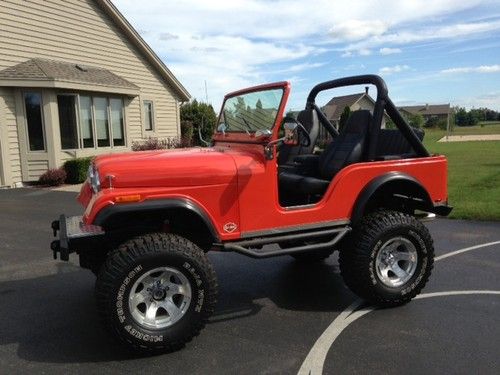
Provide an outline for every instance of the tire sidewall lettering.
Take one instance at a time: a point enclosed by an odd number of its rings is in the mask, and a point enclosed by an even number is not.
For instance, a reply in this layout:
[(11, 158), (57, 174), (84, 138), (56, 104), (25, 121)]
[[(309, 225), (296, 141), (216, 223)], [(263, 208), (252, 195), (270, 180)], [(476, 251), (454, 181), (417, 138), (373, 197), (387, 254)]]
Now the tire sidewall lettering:
[(197, 287), (197, 293), (196, 304), (194, 310), (195, 312), (200, 313), (201, 313), (203, 305), (205, 298), (205, 292), (203, 286), (203, 282), (195, 267), (194, 267), (187, 261), (183, 263), (183, 268), (187, 270), (192, 277), (194, 278), (196, 287)]
[[(125, 276), (116, 293), (115, 305), (116, 317), (119, 323), (128, 334), (137, 340), (150, 343), (158, 343), (162, 342), (167, 338), (162, 334), (154, 334), (155, 331), (147, 330), (137, 324), (130, 314), (128, 303), (129, 294), (134, 283), (140, 276), (152, 268), (152, 265), (148, 263), (135, 265)], [(196, 267), (188, 261), (172, 265), (184, 274), (190, 282), (193, 293), (193, 297), (191, 301), (191, 305), (183, 318), (172, 326), (167, 328), (167, 330), (176, 326), (190, 314), (194, 313), (198, 315), (202, 313), (206, 295), (203, 279)]]

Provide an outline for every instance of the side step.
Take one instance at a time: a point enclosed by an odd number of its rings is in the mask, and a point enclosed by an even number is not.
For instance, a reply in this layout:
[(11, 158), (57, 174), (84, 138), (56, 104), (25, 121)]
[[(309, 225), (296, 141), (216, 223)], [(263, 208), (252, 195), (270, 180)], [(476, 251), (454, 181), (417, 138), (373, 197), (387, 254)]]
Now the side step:
[[(256, 238), (228, 243), (223, 244), (223, 249), (227, 251), (233, 251), (255, 258), (264, 258), (302, 252), (321, 250), (330, 248), (340, 241), (352, 228), (348, 226), (315, 231), (273, 236)], [(282, 249), (265, 250), (255, 249), (255, 247), (260, 247), (264, 245), (301, 240), (313, 240), (319, 237), (329, 237), (333, 236), (330, 241), (304, 245)]]

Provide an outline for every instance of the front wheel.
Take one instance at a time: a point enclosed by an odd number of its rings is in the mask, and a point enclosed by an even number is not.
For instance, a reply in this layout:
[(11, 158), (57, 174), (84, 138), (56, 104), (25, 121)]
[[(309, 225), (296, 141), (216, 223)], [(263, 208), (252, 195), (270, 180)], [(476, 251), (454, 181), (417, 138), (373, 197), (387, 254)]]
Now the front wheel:
[(137, 237), (123, 244), (116, 250), (110, 253), (98, 276), (96, 283), (96, 297), (98, 310), (105, 325), (114, 336), (133, 349), (148, 352), (167, 352), (179, 349), (202, 329), (213, 312), (216, 300), (217, 284), (214, 271), (204, 252), (188, 240), (172, 234), (156, 233)]
[(411, 215), (393, 211), (379, 211), (366, 216), (354, 230), (348, 243), (340, 253), (339, 260), (341, 272), (344, 280), (350, 289), (361, 297), (376, 304), (388, 306), (404, 304), (419, 294), (425, 285), (431, 273), (433, 267), (434, 255), (433, 241), (426, 227)]

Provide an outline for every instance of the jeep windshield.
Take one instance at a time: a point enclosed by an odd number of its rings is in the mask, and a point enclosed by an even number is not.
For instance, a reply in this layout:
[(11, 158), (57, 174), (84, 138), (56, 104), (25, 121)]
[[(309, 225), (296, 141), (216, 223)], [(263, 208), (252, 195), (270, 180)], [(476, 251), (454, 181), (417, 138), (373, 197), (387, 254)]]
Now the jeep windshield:
[(271, 129), (273, 128), (284, 92), (283, 88), (274, 88), (239, 94), (228, 98), (225, 101), (218, 121), (217, 132), (222, 133), (243, 133), (252, 134), (259, 133), (263, 135), (271, 134)]

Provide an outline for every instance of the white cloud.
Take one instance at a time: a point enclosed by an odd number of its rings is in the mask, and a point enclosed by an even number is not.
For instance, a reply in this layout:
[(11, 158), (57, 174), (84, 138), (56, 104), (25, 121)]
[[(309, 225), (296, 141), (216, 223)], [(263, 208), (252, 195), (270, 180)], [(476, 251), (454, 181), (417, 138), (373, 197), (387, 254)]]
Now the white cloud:
[(473, 67), (461, 67), (445, 69), (441, 71), (441, 73), (448, 74), (472, 73), (495, 73), (500, 72), (500, 65), (496, 64), (497, 65), (485, 65)]
[(408, 70), (411, 68), (407, 65), (396, 65), (394, 66), (388, 67), (384, 67), (379, 69), (379, 74), (388, 75), (395, 73), (397, 73)]
[(162, 40), (167, 40), (178, 39), (179, 37), (180, 36), (170, 33), (166, 32), (164, 33), (160, 33), (159, 35), (159, 39)]
[(381, 55), (385, 55), (398, 54), (402, 52), (403, 51), (399, 48), (395, 48), (385, 47), (384, 48), (380, 48), (379, 52)]
[(336, 41), (354, 41), (364, 39), (373, 36), (382, 35), (387, 30), (388, 26), (385, 22), (378, 20), (369, 20), (365, 21), (353, 19), (338, 23), (331, 28), (329, 33)]
[[(326, 0), (277, 0), (273, 1), (255, 0), (213, 0), (205, 2), (197, 0), (147, 0), (147, 6), (135, 0), (111, 0), (134, 26), (183, 83), (194, 97), (204, 98), (204, 81), (207, 81), (210, 98), (215, 106), (219, 105), (224, 93), (242, 86), (260, 83), (313, 69), (317, 63), (317, 56), (329, 50), (339, 51), (343, 57), (366, 56), (377, 50), (381, 54), (394, 53), (403, 44), (444, 39), (460, 39), (467, 36), (500, 31), (500, 21), (488, 19), (452, 24), (442, 22), (449, 15), (487, 4), (492, 0), (416, 0), (408, 1), (386, 0), (352, 0), (345, 2)], [(286, 67), (278, 71), (272, 64), (278, 64)]]
[(293, 65), (288, 68), (283, 70), (283, 72), (295, 72), (304, 71), (306, 70), (318, 68), (323, 66), (326, 65), (326, 62), (318, 62), (316, 63), (304, 63)]
[(357, 56), (368, 56), (372, 54), (372, 52), (370, 49), (366, 48), (359, 48), (361, 49), (353, 50), (348, 50), (344, 51), (341, 55), (342, 58)]
[(386, 34), (371, 37), (356, 43), (352, 43), (344, 48), (347, 50), (356, 50), (364, 48), (390, 44), (395, 45), (402, 45), (412, 43), (440, 40), (455, 40), (470, 36), (474, 36), (483, 33), (500, 31), (500, 20), (498, 21), (484, 22), (462, 23), (450, 25), (434, 27), (428, 27), (417, 29), (403, 29), (402, 31), (385, 33)]

